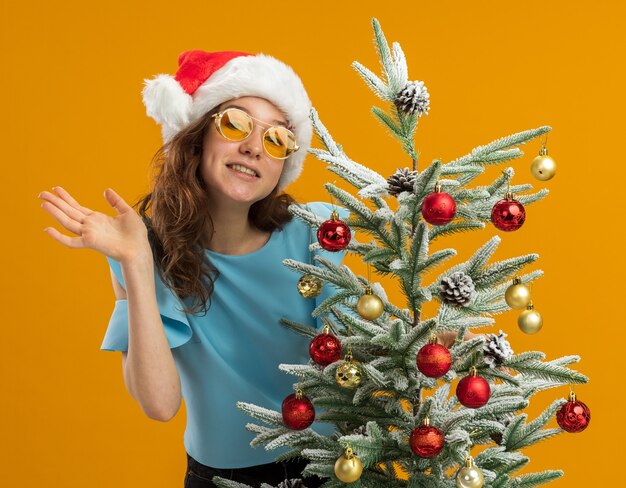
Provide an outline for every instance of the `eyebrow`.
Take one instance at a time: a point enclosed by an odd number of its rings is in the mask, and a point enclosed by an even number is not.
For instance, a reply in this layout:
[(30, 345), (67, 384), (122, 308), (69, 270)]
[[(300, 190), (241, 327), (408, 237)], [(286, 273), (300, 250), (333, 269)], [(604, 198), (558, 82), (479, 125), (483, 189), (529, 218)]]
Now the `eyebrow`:
[[(248, 110), (244, 107), (234, 104), (228, 104), (227, 106), (223, 107), (222, 111), (228, 108), (236, 108), (242, 110), (250, 115), (251, 115)], [(278, 120), (276, 119), (271, 123), (276, 124), (288, 128), (288, 124), (284, 121)]]

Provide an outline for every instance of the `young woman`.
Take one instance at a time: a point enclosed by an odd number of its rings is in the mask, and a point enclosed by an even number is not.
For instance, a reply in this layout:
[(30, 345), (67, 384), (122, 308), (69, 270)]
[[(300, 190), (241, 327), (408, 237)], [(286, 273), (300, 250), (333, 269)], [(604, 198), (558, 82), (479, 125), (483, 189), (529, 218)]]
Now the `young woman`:
[[(176, 76), (160, 75), (147, 81), (142, 95), (149, 115), (162, 125), (164, 144), (155, 157), (156, 170), (150, 193), (136, 203), (137, 212), (109, 187), (103, 195), (118, 214), (113, 217), (82, 206), (62, 187), (40, 193), (43, 208), (76, 237), (70, 237), (49, 226), (45, 232), (67, 247), (95, 249), (108, 257), (116, 301), (102, 349), (122, 351), (123, 373), (127, 389), (148, 417), (165, 422), (175, 416), (184, 397), (188, 415), (185, 442), (189, 465), (185, 481), (186, 487), (213, 486), (209, 479), (215, 475), (259, 486), (262, 481), (272, 484), (299, 477), (304, 463), (273, 463), (278, 452), (249, 447), (253, 435), (244, 428), (251, 419), (234, 405), (240, 400), (279, 410), (283, 399), (293, 391), (294, 379), (278, 370), (278, 364), (308, 362), (308, 340), (284, 328), (278, 321), (283, 317), (319, 327), (319, 321), (311, 319), (311, 310), (332, 292), (330, 286), (315, 300), (301, 298), (296, 287), (299, 276), (281, 263), (286, 258), (309, 262), (310, 228), (293, 218), (286, 208), (295, 200), (281, 191), (299, 176), (312, 134), (309, 99), (299, 78), (288, 66), (270, 56), (231, 52), (188, 51), (180, 55)], [(308, 209), (327, 219), (332, 209), (329, 204), (312, 202)], [(339, 264), (344, 253), (324, 253), (330, 259)], [(313, 424), (320, 433), (331, 433), (329, 426)], [(315, 480), (307, 479), (306, 486), (316, 486)], [(338, 209), (344, 219), (348, 215), (344, 209)]]
[[(279, 411), (283, 399), (292, 392), (293, 378), (278, 371), (279, 363), (307, 363), (309, 340), (282, 327), (278, 321), (284, 317), (320, 328), (320, 321), (311, 319), (311, 311), (333, 291), (326, 285), (321, 295), (313, 300), (300, 297), (296, 287), (299, 276), (281, 263), (286, 258), (309, 262), (310, 228), (292, 217), (286, 208), (295, 201), (281, 190), (298, 177), (311, 140), (310, 101), (298, 76), (288, 66), (269, 56), (230, 52), (189, 51), (180, 55), (176, 76), (160, 75), (147, 81), (142, 95), (149, 115), (162, 125), (164, 144), (155, 157), (156, 170), (150, 193), (136, 203), (137, 212), (109, 187), (103, 195), (117, 214), (113, 217), (82, 206), (62, 187), (40, 193), (43, 208), (76, 237), (70, 237), (49, 226), (45, 232), (69, 248), (92, 248), (108, 257), (116, 301), (102, 349), (122, 352), (123, 373), (127, 389), (148, 417), (165, 422), (176, 414), (184, 397), (187, 411), (187, 425), (184, 438), (188, 459), (185, 487), (211, 487), (214, 474), (259, 487), (261, 481), (275, 485), (289, 478), (299, 478), (304, 462), (273, 463), (278, 451), (250, 448), (253, 435), (244, 428), (251, 419), (234, 406), (240, 400)], [(312, 202), (308, 209), (327, 219), (333, 209), (326, 203)], [(326, 258), (339, 264), (344, 254), (323, 252)], [(313, 424), (313, 428), (326, 435), (333, 432), (332, 426)], [(307, 478), (304, 483), (310, 488), (321, 485), (319, 478)], [(347, 219), (347, 212), (339, 207), (340, 216)]]

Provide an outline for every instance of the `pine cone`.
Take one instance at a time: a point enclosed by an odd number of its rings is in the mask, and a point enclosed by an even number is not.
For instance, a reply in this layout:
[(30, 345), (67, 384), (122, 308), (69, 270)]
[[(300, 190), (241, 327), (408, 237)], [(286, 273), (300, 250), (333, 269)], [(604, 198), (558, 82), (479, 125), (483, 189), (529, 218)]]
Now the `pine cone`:
[(278, 485), (277, 484), (277, 488), (306, 488), (306, 486), (301, 479), (292, 479), (288, 480), (286, 479)]
[[(503, 432), (495, 432), (490, 434), (490, 438), (497, 444), (501, 446), (503, 437)], [(501, 422), (504, 426), (505, 428), (509, 425), (511, 421), (511, 417), (505, 417), (497, 421)]]
[(504, 362), (513, 356), (513, 351), (508, 341), (506, 340), (507, 334), (500, 330), (498, 335), (492, 334), (485, 334), (485, 342), (483, 348), (483, 353), (484, 361), (488, 364), (491, 369), (501, 366)]
[(402, 192), (413, 192), (415, 180), (417, 175), (417, 171), (411, 171), (406, 167), (403, 169), (399, 169), (387, 179), (388, 187), (388, 192), (392, 195), (397, 197)]
[(453, 305), (462, 306), (467, 306), (475, 296), (475, 290), (473, 282), (470, 276), (462, 272), (456, 272), (449, 276), (443, 278), (439, 286), (440, 296), (443, 301)]
[(490, 437), (496, 444), (501, 445), (503, 437), (503, 434), (499, 432), (495, 432), (490, 434)]
[(405, 86), (396, 96), (394, 102), (398, 110), (404, 113), (409, 114), (417, 113), (419, 117), (428, 113), (429, 107), (429, 94), (422, 81), (416, 81), (412, 82), (408, 82)]

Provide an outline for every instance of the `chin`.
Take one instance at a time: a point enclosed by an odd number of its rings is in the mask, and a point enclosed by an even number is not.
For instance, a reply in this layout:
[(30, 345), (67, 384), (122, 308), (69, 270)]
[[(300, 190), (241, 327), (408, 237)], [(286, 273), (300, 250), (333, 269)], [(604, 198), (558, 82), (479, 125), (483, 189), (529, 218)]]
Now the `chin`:
[(228, 198), (235, 203), (242, 204), (246, 204), (250, 206), (259, 201), (267, 197), (271, 193), (264, 195), (229, 195)]

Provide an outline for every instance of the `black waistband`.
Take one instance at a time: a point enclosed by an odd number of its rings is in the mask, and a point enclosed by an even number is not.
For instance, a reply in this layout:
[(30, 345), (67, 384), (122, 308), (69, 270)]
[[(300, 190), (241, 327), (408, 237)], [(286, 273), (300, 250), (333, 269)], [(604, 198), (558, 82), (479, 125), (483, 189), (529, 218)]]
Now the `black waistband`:
[(209, 480), (216, 476), (235, 481), (249, 484), (263, 482), (271, 484), (278, 484), (286, 479), (301, 478), (302, 471), (306, 465), (306, 461), (300, 458), (283, 462), (271, 463), (240, 468), (216, 468), (202, 464), (187, 454), (188, 464), (188, 471), (202, 478)]

